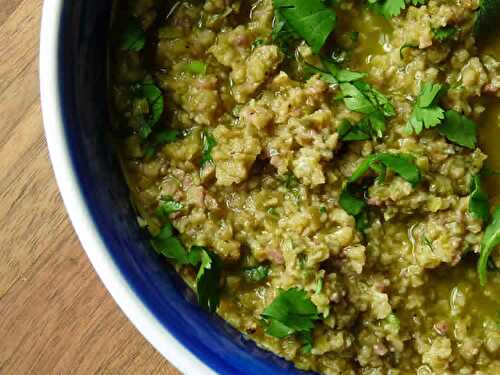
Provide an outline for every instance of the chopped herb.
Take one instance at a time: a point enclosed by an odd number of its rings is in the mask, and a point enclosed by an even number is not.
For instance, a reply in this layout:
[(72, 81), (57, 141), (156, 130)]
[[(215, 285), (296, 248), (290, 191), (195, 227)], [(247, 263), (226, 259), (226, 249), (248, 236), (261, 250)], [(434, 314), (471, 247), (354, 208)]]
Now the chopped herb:
[(400, 330), (400, 319), (393, 313), (392, 313), (387, 316), (386, 321), (391, 325), (398, 331)]
[(131, 18), (128, 22), (125, 29), (121, 35), (119, 43), (120, 49), (125, 50), (137, 52), (142, 50), (145, 46), (146, 36), (140, 21), (136, 18)]
[(326, 214), (327, 212), (327, 208), (325, 206), (321, 206), (323, 207), (320, 207), (320, 213), (322, 214)]
[(212, 155), (212, 151), (213, 149), (217, 144), (216, 140), (208, 132), (204, 131), (203, 130), (202, 137), (203, 146), (202, 150), (201, 167), (205, 167), (205, 165), (209, 163), (213, 163)]
[(349, 32), (349, 35), (352, 42), (356, 43), (359, 39), (359, 32), (355, 31), (351, 31), (353, 32)]
[(277, 208), (272, 207), (268, 209), (267, 212), (270, 216), (277, 217), (279, 217), (279, 215), (276, 209)]
[(479, 261), (477, 267), (481, 286), (485, 286), (487, 279), (487, 270), (488, 260), (491, 254), (500, 244), (500, 205), (496, 206), (493, 214), (493, 218), (491, 222), (485, 230), (481, 244), (480, 256)]
[(167, 223), (161, 230), (160, 233), (151, 240), (151, 243), (154, 249), (160, 254), (161, 254), (170, 260), (183, 265), (190, 264), (187, 251), (177, 237), (175, 237), (173, 229), (171, 223)]
[(421, 174), (419, 169), (413, 162), (413, 157), (407, 154), (377, 153), (366, 158), (358, 167), (354, 172), (350, 179), (351, 183), (356, 181), (362, 177), (370, 168), (379, 174), (384, 172), (386, 168), (391, 169), (412, 185), (415, 186), (421, 181)]
[(162, 145), (174, 142), (180, 138), (181, 134), (180, 130), (172, 129), (164, 129), (157, 131), (155, 131), (150, 135), (148, 143), (144, 150), (144, 155), (147, 159), (153, 157), (155, 153), (157, 148)]
[(423, 240), (424, 245), (428, 247), (432, 253), (434, 253), (434, 249), (433, 246), (432, 241), (431, 241), (425, 236), (424, 235)]
[(196, 279), (196, 289), (200, 306), (210, 312), (215, 312), (219, 303), (220, 285), (220, 277), (222, 268), (222, 264), (218, 256), (204, 247), (196, 246), (192, 246), (189, 253), (185, 248), (181, 242), (174, 234), (174, 230), (171, 224), (167, 223), (161, 230), (159, 234), (152, 239), (151, 243), (154, 249), (171, 261), (181, 265), (199, 266)]
[(442, 42), (452, 38), (453, 37), (457, 34), (459, 30), (457, 27), (450, 26), (447, 26), (438, 28), (432, 30), (434, 35), (435, 39)]
[(156, 214), (161, 217), (164, 218), (168, 218), (169, 214), (180, 211), (184, 208), (183, 207), (182, 203), (176, 201), (171, 197), (167, 197), (162, 199), (161, 199), (158, 207), (156, 210)]
[(147, 78), (142, 82), (136, 83), (131, 86), (131, 91), (135, 98), (141, 100), (145, 107), (139, 116), (138, 120), (139, 126), (138, 133), (143, 139), (147, 139), (152, 132), (153, 128), (160, 119), (164, 110), (164, 100), (162, 92), (155, 84), (152, 79)]
[(354, 139), (362, 137), (361, 133), (366, 133), (366, 129), (371, 128), (370, 133), (374, 134), (378, 137), (382, 137), (385, 127), (385, 118), (395, 116), (395, 110), (388, 98), (373, 87), (365, 82), (359, 80), (354, 82), (344, 82), (339, 85), (342, 95), (338, 98), (343, 100), (349, 110), (367, 115), (358, 126), (355, 129), (357, 133), (351, 135)]
[(347, 184), (342, 191), (339, 199), (339, 203), (342, 208), (350, 215), (355, 217), (362, 213), (366, 206), (364, 199), (357, 197), (359, 196), (358, 191), (354, 190), (354, 185), (350, 184)]
[(207, 65), (203, 62), (198, 60), (194, 60), (189, 63), (184, 64), (183, 67), (183, 71), (194, 75), (202, 75), (206, 74), (207, 69)]
[(220, 282), (222, 267), (222, 263), (219, 257), (214, 253), (203, 247), (193, 246), (191, 249), (191, 253), (199, 254), (200, 264), (196, 279), (196, 286), (199, 305), (209, 312), (211, 313), (215, 313), (220, 302), (220, 291), (221, 289)]
[(482, 185), (480, 173), (473, 176), (471, 182), (470, 186), (469, 211), (474, 218), (483, 220), (485, 223), (490, 217), (488, 196)]
[(355, 124), (353, 124), (346, 119), (343, 120), (338, 130), (339, 135), (342, 141), (363, 141), (372, 139), (375, 135), (372, 130), (370, 123), (367, 118), (365, 118)]
[(262, 281), (267, 278), (269, 273), (270, 267), (267, 265), (258, 265), (258, 266), (250, 268), (243, 269), (243, 273), (246, 280), (249, 282), (257, 283)]
[(323, 289), (324, 283), (324, 282), (323, 278), (321, 278), (317, 280), (315, 290), (315, 294), (320, 294)]
[(288, 290), (279, 289), (279, 294), (269, 306), (265, 308), (261, 315), (266, 325), (266, 333), (271, 336), (279, 338), (284, 338), (296, 334), (302, 341), (305, 345), (305, 351), (310, 350), (312, 346), (312, 331), (314, 327), (314, 321), (319, 319), (317, 308), (312, 302), (306, 292), (298, 288), (293, 288)]
[(287, 189), (290, 190), (297, 188), (299, 185), (299, 181), (297, 177), (293, 174), (291, 173), (287, 173), (287, 174), (283, 176), (282, 181)]
[(308, 43), (314, 53), (318, 53), (335, 27), (336, 23), (336, 17), (335, 12), (331, 9), (321, 0), (273, 0), (273, 4), (275, 9), (276, 18), (275, 22), (276, 34), (281, 33), (286, 25), (291, 29)]
[(369, 5), (376, 11), (380, 14), (387, 18), (391, 18), (400, 15), (402, 11), (406, 8), (409, 3), (415, 6), (425, 4), (427, 0), (368, 0)]
[(406, 132), (410, 135), (413, 131), (419, 135), (424, 128), (428, 129), (439, 125), (444, 118), (445, 111), (438, 104), (439, 98), (443, 91), (443, 86), (439, 84), (424, 83), (418, 96), (413, 110), (405, 128)]
[(252, 43), (251, 48), (252, 50), (260, 46), (265, 44), (266, 43), (265, 40), (261, 39), (257, 39)]
[(476, 34), (493, 35), (496, 33), (498, 26), (498, 21), (500, 17), (500, 0), (480, 0), (479, 4), (480, 4), (479, 10), (477, 13), (475, 25), (475, 30)]
[(412, 43), (404, 43), (400, 48), (400, 52), (399, 50), (401, 60), (405, 59), (404, 58), (404, 56), (403, 51), (407, 49), (417, 49), (420, 47), (416, 44)]
[(445, 114), (445, 119), (438, 127), (438, 131), (449, 140), (459, 145), (473, 150), (476, 147), (477, 139), (476, 131), (477, 127), (474, 122), (461, 114), (453, 110), (448, 110)]

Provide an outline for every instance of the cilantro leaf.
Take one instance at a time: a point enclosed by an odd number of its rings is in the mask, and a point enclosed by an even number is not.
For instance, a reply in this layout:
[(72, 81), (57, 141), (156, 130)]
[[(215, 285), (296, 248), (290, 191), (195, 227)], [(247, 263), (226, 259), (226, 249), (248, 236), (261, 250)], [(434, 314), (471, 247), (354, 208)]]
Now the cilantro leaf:
[(356, 124), (351, 124), (348, 120), (344, 119), (341, 124), (338, 130), (339, 135), (342, 141), (359, 141), (370, 140), (372, 137), (372, 130), (368, 121), (365, 118)]
[(161, 230), (160, 233), (151, 240), (152, 247), (160, 254), (164, 256), (168, 259), (182, 265), (189, 264), (188, 252), (184, 247), (178, 238), (174, 236), (173, 226), (168, 222)]
[(202, 152), (201, 167), (203, 168), (206, 164), (211, 163), (213, 163), (212, 155), (211, 154), (213, 149), (217, 144), (216, 140), (208, 132), (204, 131), (202, 133), (202, 139), (203, 145)]
[[(356, 181), (362, 177), (370, 168), (381, 174), (385, 168), (391, 169), (407, 181), (413, 186), (415, 186), (421, 181), (421, 174), (419, 169), (413, 162), (412, 156), (405, 154), (377, 153), (366, 158), (358, 167), (354, 172), (349, 181), (351, 183)], [(382, 171), (380, 168), (382, 166)]]
[(198, 302), (202, 308), (212, 313), (216, 311), (220, 301), (220, 291), (221, 289), (220, 282), (222, 267), (222, 262), (218, 256), (204, 247), (196, 246), (192, 246), (189, 253), (185, 248), (179, 239), (175, 237), (174, 230), (171, 223), (167, 223), (161, 230), (159, 234), (152, 238), (151, 243), (154, 249), (171, 261), (181, 265), (199, 266), (196, 279), (196, 287)]
[(439, 125), (444, 118), (444, 111), (438, 104), (439, 98), (443, 90), (443, 86), (439, 84), (424, 83), (418, 96), (413, 110), (407, 123), (405, 129), (408, 134), (412, 134), (413, 130), (416, 134), (420, 134), (424, 128), (428, 129)]
[(207, 69), (207, 65), (203, 62), (198, 60), (192, 60), (192, 61), (183, 65), (183, 71), (194, 75), (202, 75), (206, 74)]
[(404, 58), (404, 53), (403, 55), (404, 50), (411, 48), (412, 49), (417, 49), (420, 47), (416, 44), (412, 43), (404, 43), (400, 48), (400, 52), (399, 50), (400, 55), (400, 59), (403, 60)]
[(144, 155), (147, 159), (153, 157), (155, 153), (157, 148), (162, 145), (174, 142), (181, 137), (181, 132), (176, 129), (163, 129), (158, 131), (153, 131), (149, 138), (148, 143), (144, 150)]
[(480, 0), (480, 6), (476, 16), (475, 29), (476, 34), (482, 34), (486, 35), (494, 34), (497, 30), (498, 25), (498, 21), (500, 18), (500, 0)]
[(500, 205), (495, 207), (493, 215), (493, 219), (486, 229), (484, 233), (481, 245), (480, 255), (477, 267), (478, 272), (481, 286), (485, 286), (487, 279), (487, 270), (488, 260), (492, 252), (497, 249), (500, 244)]
[(243, 269), (243, 273), (245, 278), (248, 282), (252, 282), (255, 283), (260, 282), (267, 278), (270, 269), (269, 265), (258, 265), (258, 266), (250, 268)]
[(366, 203), (363, 199), (358, 197), (359, 194), (354, 190), (354, 186), (351, 184), (347, 184), (342, 191), (339, 199), (339, 203), (342, 208), (350, 215), (355, 217), (362, 213), (362, 212), (366, 207)]
[(476, 131), (477, 127), (473, 121), (453, 110), (448, 110), (445, 114), (445, 119), (438, 127), (438, 131), (449, 140), (459, 145), (473, 150), (476, 147), (477, 139)]
[(196, 279), (196, 287), (199, 305), (210, 313), (215, 313), (220, 302), (220, 291), (221, 289), (220, 282), (222, 267), (222, 263), (219, 257), (214, 253), (203, 247), (194, 246), (190, 249), (193, 254), (197, 255), (200, 260), (200, 265)]
[(457, 34), (459, 30), (457, 27), (449, 26), (445, 26), (443, 27), (437, 28), (432, 30), (434, 35), (434, 38), (439, 41), (442, 42), (452, 38), (453, 37)]
[(139, 116), (139, 121), (140, 127), (138, 130), (139, 135), (144, 139), (147, 139), (152, 132), (153, 127), (160, 119), (164, 110), (164, 100), (162, 92), (154, 83), (153, 80), (148, 78), (142, 82), (136, 83), (131, 86), (131, 92), (135, 98), (142, 99), (147, 103), (146, 107)]
[(176, 201), (171, 197), (167, 197), (162, 199), (161, 199), (158, 207), (156, 210), (156, 214), (161, 217), (164, 218), (168, 218), (169, 214), (180, 211), (184, 208), (183, 207), (182, 203)]
[(334, 11), (325, 5), (322, 0), (273, 0), (274, 7), (279, 19), (275, 24), (278, 34), (283, 31), (286, 22), (289, 27), (309, 44), (314, 53), (318, 53), (323, 46), (336, 25), (336, 16)]
[(387, 18), (391, 18), (400, 15), (401, 11), (405, 9), (406, 5), (405, 0), (386, 0), (383, 4), (381, 10), (382, 15)]
[[(292, 288), (287, 290), (279, 289), (279, 293), (272, 303), (264, 309), (261, 316), (267, 324), (266, 333), (271, 336), (279, 338), (283, 338), (295, 334), (304, 335), (302, 334), (310, 335), (314, 326), (314, 321), (319, 319), (317, 308), (311, 301), (308, 295), (304, 290), (297, 288)], [(311, 343), (312, 340), (306, 340), (306, 345)]]
[(120, 49), (125, 50), (137, 52), (142, 50), (145, 46), (146, 36), (141, 23), (137, 18), (131, 18), (127, 23), (125, 30), (121, 34), (119, 42)]
[(489, 219), (490, 215), (489, 210), (489, 206), (488, 195), (484, 189), (482, 185), (481, 176), (478, 174), (473, 176), (471, 182), (470, 186), (469, 211), (474, 218), (483, 220), (485, 222)]

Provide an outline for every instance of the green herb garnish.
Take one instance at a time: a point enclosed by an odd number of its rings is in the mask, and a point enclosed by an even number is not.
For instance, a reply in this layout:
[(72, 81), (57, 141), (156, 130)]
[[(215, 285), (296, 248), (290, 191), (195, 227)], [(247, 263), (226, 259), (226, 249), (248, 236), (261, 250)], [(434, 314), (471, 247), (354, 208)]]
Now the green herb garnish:
[(139, 116), (138, 121), (139, 125), (138, 134), (144, 139), (148, 138), (151, 133), (153, 128), (160, 119), (164, 110), (164, 100), (162, 92), (155, 84), (152, 79), (146, 79), (142, 82), (136, 83), (131, 86), (131, 91), (134, 97), (145, 102), (146, 107)]
[(400, 53), (400, 59), (403, 60), (404, 58), (404, 53), (403, 55), (404, 50), (409, 49), (417, 49), (420, 47), (416, 44), (412, 43), (404, 43), (400, 48), (399, 55)]
[(175, 129), (164, 129), (160, 130), (156, 130), (149, 136), (148, 142), (144, 150), (144, 155), (146, 158), (150, 158), (154, 156), (156, 149), (160, 146), (177, 141), (182, 135), (180, 131)]
[(199, 305), (210, 312), (215, 312), (219, 304), (220, 286), (220, 279), (222, 267), (222, 262), (218, 256), (204, 247), (196, 246), (192, 246), (189, 252), (188, 252), (178, 238), (174, 234), (173, 226), (168, 222), (162, 229), (158, 235), (154, 237), (151, 241), (153, 248), (159, 253), (171, 261), (181, 265), (190, 265), (198, 268), (196, 280), (196, 287)]
[(269, 265), (260, 265), (251, 268), (247, 268), (243, 269), (243, 273), (246, 280), (249, 282), (257, 283), (262, 281), (268, 277), (269, 272), (270, 268)]
[(402, 11), (406, 8), (409, 3), (415, 6), (421, 5), (426, 3), (426, 0), (368, 0), (369, 5), (376, 11), (380, 14), (387, 18), (391, 18), (400, 15)]
[(199, 265), (200, 264), (196, 279), (196, 286), (199, 305), (208, 311), (208, 312), (215, 313), (220, 302), (220, 289), (221, 291), (220, 281), (222, 269), (222, 262), (218, 256), (204, 247), (194, 246), (191, 249), (191, 254), (199, 259)]
[(213, 148), (217, 145), (215, 138), (206, 131), (202, 131), (202, 138), (203, 146), (202, 150), (201, 167), (205, 167), (206, 164), (213, 163), (212, 152)]
[(141, 23), (137, 18), (131, 18), (128, 22), (125, 29), (120, 37), (119, 43), (120, 49), (124, 50), (133, 51), (137, 52), (142, 50), (145, 46), (146, 36)]
[(480, 6), (478, 11), (476, 20), (475, 25), (475, 30), (477, 34), (494, 35), (497, 30), (498, 26), (498, 22), (500, 19), (500, 0), (480, 0)]
[(481, 286), (485, 286), (487, 279), (487, 270), (488, 260), (491, 254), (500, 244), (500, 204), (495, 209), (493, 214), (493, 218), (491, 222), (484, 232), (483, 238), (481, 244), (480, 256), (479, 261), (477, 267), (478, 272)]
[(457, 27), (449, 26), (444, 26), (446, 27), (442, 27), (435, 29), (433, 29), (434, 38), (437, 40), (442, 42), (452, 38), (457, 34), (459, 30)]
[(161, 217), (164, 218), (168, 218), (169, 214), (180, 211), (184, 208), (183, 207), (182, 203), (176, 201), (171, 197), (165, 197), (160, 200), (158, 208), (156, 210), (156, 214)]
[(314, 321), (319, 319), (317, 308), (312, 302), (307, 294), (304, 290), (297, 288), (292, 288), (288, 290), (279, 289), (279, 294), (269, 306), (265, 308), (261, 315), (266, 325), (266, 333), (271, 336), (279, 338), (284, 338), (296, 334), (301, 338), (307, 348), (312, 346), (312, 331), (314, 327)]
[(482, 185), (481, 174), (473, 175), (470, 186), (469, 211), (474, 218), (484, 220), (482, 221), (487, 222), (490, 216), (488, 195)]
[(443, 86), (439, 84), (424, 83), (418, 96), (413, 110), (405, 128), (406, 132), (410, 135), (413, 131), (419, 135), (424, 128), (428, 129), (439, 125), (444, 118), (445, 111), (439, 106), (438, 102), (439, 98), (443, 91)]
[(370, 168), (380, 175), (385, 173), (385, 169), (390, 169), (399, 175), (413, 186), (415, 186), (421, 181), (421, 175), (420, 171), (413, 161), (413, 157), (407, 154), (377, 153), (366, 158), (358, 167), (354, 172), (349, 181), (351, 183), (355, 182), (363, 176)]
[(202, 75), (206, 74), (207, 69), (207, 65), (203, 62), (198, 60), (194, 60), (189, 63), (184, 64), (183, 67), (183, 71), (194, 75)]
[(284, 27), (288, 27), (307, 42), (315, 54), (319, 52), (334, 29), (336, 25), (336, 17), (335, 12), (326, 5), (324, 1), (320, 0), (273, 0), (276, 15), (274, 37), (283, 38)]
[(445, 119), (437, 128), (439, 132), (449, 140), (459, 145), (473, 150), (476, 147), (477, 139), (476, 131), (477, 127), (474, 122), (461, 114), (453, 110), (448, 110), (445, 114)]

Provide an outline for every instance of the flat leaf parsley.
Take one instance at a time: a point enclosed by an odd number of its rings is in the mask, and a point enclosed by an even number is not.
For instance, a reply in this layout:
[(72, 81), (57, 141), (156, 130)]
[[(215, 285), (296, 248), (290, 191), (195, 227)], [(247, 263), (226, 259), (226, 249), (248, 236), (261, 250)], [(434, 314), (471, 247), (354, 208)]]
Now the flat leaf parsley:
[(405, 129), (408, 134), (415, 132), (416, 134), (420, 134), (424, 128), (428, 129), (439, 125), (444, 118), (445, 111), (439, 106), (438, 101), (444, 87), (440, 84), (424, 83), (422, 86), (420, 93), (416, 100), (415, 106), (407, 123)]
[(285, 24), (291, 28), (294, 32), (306, 41), (315, 54), (319, 52), (334, 29), (336, 25), (336, 17), (335, 12), (326, 5), (324, 1), (320, 0), (273, 0), (276, 15), (275, 26), (276, 30), (274, 35), (278, 35), (284, 31)]
[(307, 294), (304, 290), (297, 288), (292, 288), (287, 290), (279, 289), (279, 294), (269, 306), (265, 308), (261, 315), (266, 325), (266, 333), (271, 336), (279, 338), (283, 338), (295, 334), (301, 337), (306, 346), (310, 348), (312, 341), (312, 331), (314, 327), (314, 321), (319, 319), (317, 308), (312, 302)]
[(492, 252), (497, 249), (500, 244), (500, 204), (495, 209), (493, 215), (493, 220), (485, 230), (481, 244), (480, 256), (479, 261), (477, 267), (481, 285), (484, 286), (487, 280), (487, 270), (488, 260)]

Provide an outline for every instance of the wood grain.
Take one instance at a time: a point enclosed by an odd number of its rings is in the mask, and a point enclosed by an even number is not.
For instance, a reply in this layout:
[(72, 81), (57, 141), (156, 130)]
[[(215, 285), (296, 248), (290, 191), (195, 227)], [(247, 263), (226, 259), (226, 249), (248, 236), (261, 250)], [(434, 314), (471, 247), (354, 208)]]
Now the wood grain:
[(147, 343), (120, 311), (96, 276), (70, 225), (57, 189), (49, 161), (42, 128), (39, 99), (38, 76), (38, 35), (40, 27), (41, 0), (0, 0), (0, 260), (0, 375), (49, 374), (180, 374)]

